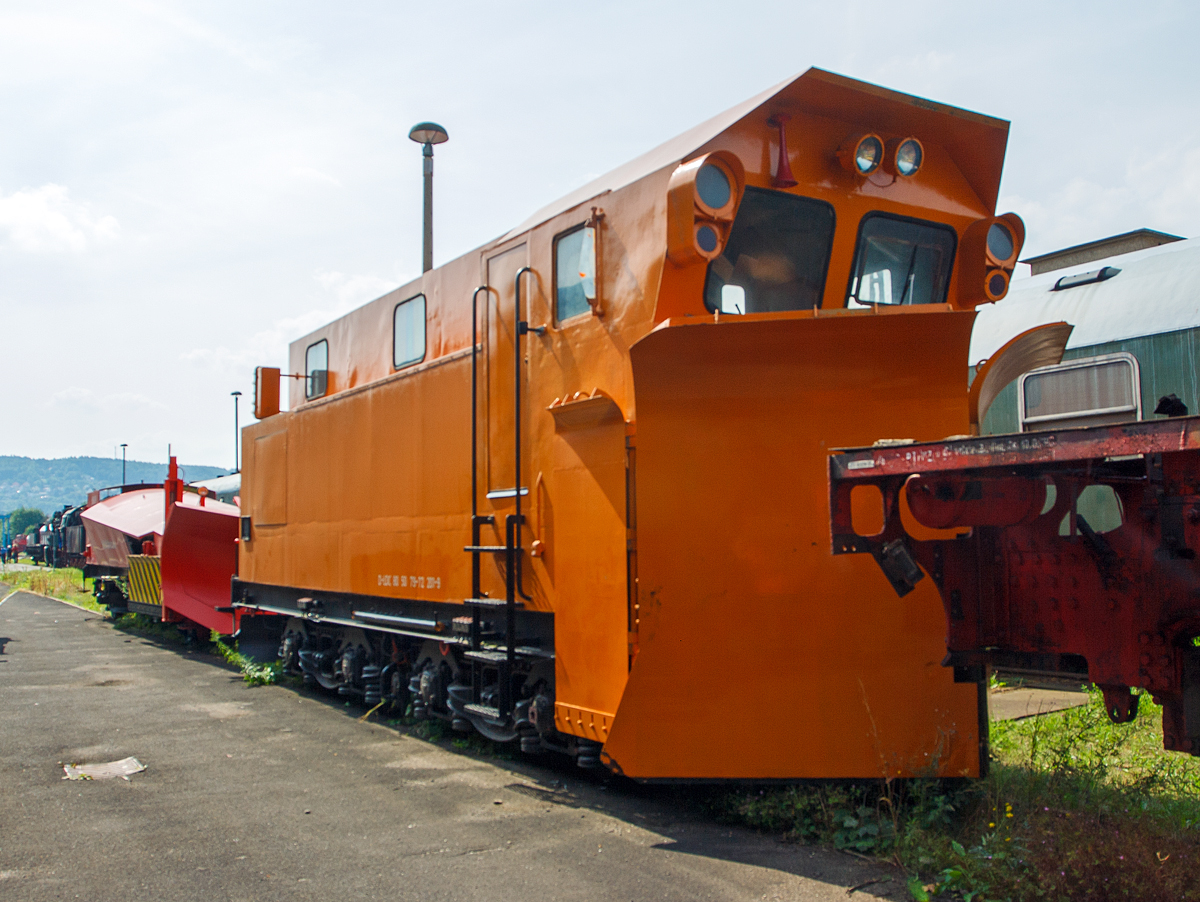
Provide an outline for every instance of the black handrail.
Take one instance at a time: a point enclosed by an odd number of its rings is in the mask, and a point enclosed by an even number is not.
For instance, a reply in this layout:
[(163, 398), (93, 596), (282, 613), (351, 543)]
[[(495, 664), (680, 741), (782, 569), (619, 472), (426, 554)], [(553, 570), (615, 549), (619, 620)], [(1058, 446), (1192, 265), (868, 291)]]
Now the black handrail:
[[(522, 480), (521, 457), (521, 391), (522, 357), (520, 337), (531, 330), (527, 321), (521, 320), (521, 277), (525, 274), (534, 272), (530, 266), (523, 266), (516, 272), (514, 290), (514, 318), (516, 327), (514, 337), (514, 389), (515, 407), (514, 414), (515, 501), (515, 538), (514, 555), (516, 568), (514, 581), (517, 593), (525, 600), (533, 600), (524, 592), (522, 575), (523, 549), (521, 542), (523, 521), (521, 499)], [(545, 327), (537, 327), (532, 330), (541, 334)]]
[(472, 296), (472, 343), (471, 366), (472, 377), (471, 400), (471, 475), (472, 493), (471, 497), (472, 515), (473, 520), (478, 515), (477, 498), (477, 450), (478, 446), (477, 431), (477, 395), (478, 379), (477, 374), (478, 342), (478, 308), (477, 303), (478, 295), (489, 290), (488, 285), (482, 285), (476, 288)]
[[(485, 522), (495, 522), (492, 516), (480, 517), (478, 510), (478, 370), (477, 364), (479, 348), (478, 327), (478, 295), (489, 291), (488, 285), (481, 285), (472, 294), (472, 321), (471, 451), (471, 547), (476, 548), (481, 544), (480, 527)], [(479, 552), (472, 552), (472, 581), (471, 598), (481, 597), (481, 561)], [(470, 632), (470, 647), (474, 650), (479, 650), (481, 637), (481, 614), (479, 608), (474, 607)]]

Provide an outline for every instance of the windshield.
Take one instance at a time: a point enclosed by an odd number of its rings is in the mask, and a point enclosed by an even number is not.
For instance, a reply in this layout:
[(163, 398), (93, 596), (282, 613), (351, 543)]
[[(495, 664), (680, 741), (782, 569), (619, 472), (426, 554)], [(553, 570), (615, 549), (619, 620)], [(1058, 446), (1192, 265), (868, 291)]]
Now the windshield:
[(723, 254), (710, 263), (705, 286), (705, 302), (708, 310), (734, 314), (803, 310), (818, 306), (823, 292), (834, 228), (834, 209), (825, 202), (774, 191), (748, 187), (740, 204)]
[(957, 235), (949, 226), (873, 213), (863, 218), (847, 300), (848, 308), (878, 305), (945, 303)]

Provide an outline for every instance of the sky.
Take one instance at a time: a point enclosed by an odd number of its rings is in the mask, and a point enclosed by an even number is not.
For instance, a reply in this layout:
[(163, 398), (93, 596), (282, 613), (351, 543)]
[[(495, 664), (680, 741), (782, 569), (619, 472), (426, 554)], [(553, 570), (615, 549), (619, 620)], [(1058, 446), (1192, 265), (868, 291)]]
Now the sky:
[(421, 161), (407, 130), (419, 120), (437, 120), (451, 135), (435, 156), (435, 264), (446, 262), (505, 232), (541, 206), (727, 108), (813, 66), (1009, 120), (1012, 125), (998, 211), (1014, 210), (1027, 222), (1026, 256), (1144, 227), (1188, 237), (1200, 236), (1200, 59), (1192, 46), (1200, 21), (1195, 2), (884, 2), (597, 2), (588, 4), (464, 2), (144, 2), (0, 0), (0, 363), (0, 456), (112, 456), (126, 442), (129, 459), (165, 461), (168, 443), (185, 463), (233, 467), (235, 391), (242, 391), (241, 423), (251, 419), (254, 366), (285, 366), (288, 342), (421, 274)]

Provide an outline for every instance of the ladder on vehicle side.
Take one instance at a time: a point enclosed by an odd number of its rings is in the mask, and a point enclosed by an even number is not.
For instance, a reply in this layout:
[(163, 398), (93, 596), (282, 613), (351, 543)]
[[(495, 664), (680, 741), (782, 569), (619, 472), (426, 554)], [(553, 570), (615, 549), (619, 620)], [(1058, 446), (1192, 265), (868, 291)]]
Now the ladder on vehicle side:
[[(521, 380), (522, 368), (521, 337), (531, 331), (541, 334), (545, 327), (531, 327), (521, 317), (521, 279), (531, 268), (525, 265), (516, 272), (514, 290), (514, 452), (515, 488), (487, 493), (489, 498), (513, 497), (516, 512), (505, 516), (505, 545), (482, 545), (481, 527), (496, 524), (495, 516), (478, 512), (478, 420), (479, 294), (489, 292), (489, 285), (479, 286), (472, 295), (471, 400), (471, 544), (463, 547), (472, 557), (472, 595), (463, 601), (473, 609), (469, 636), (470, 647), (463, 657), (472, 662), (473, 703), (465, 706), (467, 712), (498, 723), (510, 723), (513, 710), (513, 681), (517, 654), (516, 613), (530, 597), (522, 589), (522, 569), (525, 549), (521, 545), (521, 528), (525, 521), (520, 500), (529, 490), (521, 485)], [(505, 554), (505, 599), (487, 597), (481, 587), (481, 554)], [(483, 612), (502, 608), (505, 614), (504, 647), (500, 649), (482, 648)], [(496, 668), (499, 692), (496, 707), (481, 704), (484, 668)]]

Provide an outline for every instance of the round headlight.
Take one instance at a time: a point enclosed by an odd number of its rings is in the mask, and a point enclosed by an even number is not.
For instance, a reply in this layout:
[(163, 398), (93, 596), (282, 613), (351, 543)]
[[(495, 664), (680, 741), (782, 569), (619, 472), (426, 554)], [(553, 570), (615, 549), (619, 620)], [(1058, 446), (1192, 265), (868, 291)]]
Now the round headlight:
[(990, 227), (987, 237), (987, 250), (997, 262), (1004, 263), (1010, 259), (1014, 251), (1014, 241), (1011, 231), (1003, 223), (995, 222)]
[(712, 163), (708, 163), (701, 167), (696, 176), (695, 188), (701, 202), (713, 210), (720, 210), (728, 204), (732, 194), (732, 187), (728, 176), (722, 168)]
[(1003, 272), (995, 271), (988, 275), (987, 286), (987, 291), (991, 299), (998, 299), (1004, 295), (1007, 290), (1008, 284), (1008, 278)]
[(854, 152), (854, 167), (860, 175), (867, 175), (879, 167), (883, 155), (883, 145), (879, 138), (869, 134), (859, 142)]
[(899, 144), (895, 157), (895, 166), (897, 174), (904, 177), (910, 177), (918, 171), (922, 163), (923, 157), (923, 150), (919, 141), (914, 138), (908, 138)]
[(717, 249), (719, 241), (716, 231), (710, 225), (700, 225), (696, 231), (696, 245), (705, 253), (712, 253)]

